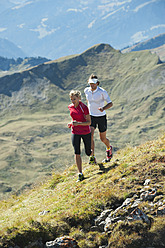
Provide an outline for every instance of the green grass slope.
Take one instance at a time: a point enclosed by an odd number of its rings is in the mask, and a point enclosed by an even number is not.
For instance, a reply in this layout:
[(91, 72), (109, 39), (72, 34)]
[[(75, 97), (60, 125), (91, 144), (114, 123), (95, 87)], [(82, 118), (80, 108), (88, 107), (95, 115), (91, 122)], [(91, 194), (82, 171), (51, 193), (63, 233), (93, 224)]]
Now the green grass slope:
[[(71, 153), (70, 131), (67, 127), (68, 119), (68, 115), (49, 115), (36, 115), (24, 116), (20, 116), (13, 119), (6, 119), (1, 121), (0, 134), (0, 146), (1, 152), (0, 156), (1, 164), (0, 183), (1, 189), (0, 198), (11, 193), (17, 192), (25, 188), (30, 186), (40, 180), (40, 178), (46, 177), (47, 175), (51, 175), (53, 168), (57, 168), (59, 171), (63, 170), (65, 164), (65, 167), (70, 165), (71, 161), (68, 163), (71, 157), (70, 153)], [(64, 156), (62, 156), (64, 146), (67, 151)]]
[[(91, 73), (96, 73), (101, 82), (101, 86), (107, 90), (113, 102), (113, 108), (107, 110), (108, 124), (108, 130), (107, 134), (115, 151), (128, 145), (135, 146), (143, 143), (148, 140), (152, 140), (164, 132), (165, 114), (165, 90), (164, 86), (165, 78), (165, 63), (160, 64), (157, 56), (147, 51), (134, 52), (123, 54), (106, 44), (98, 44), (85, 51), (81, 54), (65, 57), (16, 73), (0, 78), (0, 146), (1, 150), (0, 159), (0, 197), (19, 191), (25, 187), (29, 186), (51, 173), (51, 169), (61, 170), (72, 164), (74, 159), (73, 150), (70, 139), (70, 132), (67, 127), (67, 124), (70, 120), (69, 112), (67, 107), (70, 102), (69, 93), (70, 89), (79, 89), (82, 93), (82, 101), (86, 102), (83, 91), (87, 84), (87, 79)], [(96, 131), (96, 154), (98, 161), (103, 160), (105, 153), (105, 147), (99, 140), (98, 134)], [(83, 155), (83, 160), (87, 163), (87, 158)]]
[[(134, 195), (144, 188), (144, 183), (146, 179), (151, 179), (149, 188), (156, 187), (158, 197), (164, 200), (165, 194), (165, 183), (164, 179), (165, 171), (165, 134), (156, 140), (150, 141), (136, 147), (127, 147), (117, 152), (110, 163), (104, 165), (104, 169), (100, 170), (98, 165), (94, 166), (83, 163), (83, 169), (85, 177), (84, 181), (77, 183), (77, 169), (75, 165), (71, 166), (62, 173), (58, 173), (54, 172), (52, 176), (47, 177), (43, 182), (20, 195), (14, 195), (7, 199), (0, 202), (0, 246), (4, 248), (17, 245), (21, 247), (25, 247), (33, 241), (41, 239), (43, 243), (52, 240), (62, 235), (69, 235), (78, 241), (80, 248), (96, 248), (105, 243), (105, 241), (109, 243), (108, 247), (115, 248), (121, 248), (125, 247), (129, 248), (150, 247), (164, 247), (165, 243), (164, 236), (165, 224), (165, 220), (164, 216), (154, 216), (159, 206), (155, 204), (153, 205), (148, 202), (142, 202), (139, 207), (152, 219), (151, 225), (138, 221), (128, 223), (124, 220), (117, 224), (114, 224), (109, 234), (91, 230), (94, 220), (103, 210), (110, 209), (120, 206), (125, 199)], [(48, 211), (46, 215), (38, 215), (43, 211)]]

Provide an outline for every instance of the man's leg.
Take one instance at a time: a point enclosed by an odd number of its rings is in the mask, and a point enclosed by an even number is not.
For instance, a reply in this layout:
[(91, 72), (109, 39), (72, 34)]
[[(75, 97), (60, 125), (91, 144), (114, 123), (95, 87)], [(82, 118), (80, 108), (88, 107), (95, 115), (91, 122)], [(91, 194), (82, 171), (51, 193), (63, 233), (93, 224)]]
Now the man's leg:
[(106, 151), (106, 159), (105, 159), (101, 162), (110, 162), (110, 161), (112, 157), (112, 145), (111, 147), (109, 139), (106, 138), (106, 131), (104, 132), (100, 132), (100, 137), (101, 141), (105, 144), (107, 148)]
[(110, 143), (109, 139), (106, 138), (106, 131), (104, 132), (100, 132), (100, 139), (106, 146), (108, 150), (110, 147)]
[(94, 153), (94, 134), (95, 128), (91, 126), (91, 154), (89, 160), (89, 164), (97, 164), (96, 159)]
[(94, 134), (95, 128), (91, 126), (91, 148), (92, 152), (91, 150), (91, 156), (95, 155), (94, 154)]

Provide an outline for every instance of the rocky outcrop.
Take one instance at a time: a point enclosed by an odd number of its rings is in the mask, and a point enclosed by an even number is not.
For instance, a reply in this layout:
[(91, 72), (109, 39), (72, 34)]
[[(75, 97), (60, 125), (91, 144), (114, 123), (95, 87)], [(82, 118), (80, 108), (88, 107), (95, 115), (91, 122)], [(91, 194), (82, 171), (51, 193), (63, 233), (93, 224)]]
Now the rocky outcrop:
[[(144, 187), (131, 197), (127, 198), (122, 204), (115, 209), (110, 208), (103, 211), (101, 213), (94, 221), (95, 225), (91, 227), (91, 231), (95, 231), (109, 234), (108, 236), (112, 235), (116, 224), (120, 222), (124, 222), (127, 224), (139, 220), (147, 224), (149, 229), (151, 225), (151, 221), (154, 221), (154, 217), (165, 215), (165, 201), (163, 193), (158, 193), (156, 187), (154, 188), (149, 186), (151, 180), (147, 179), (144, 184)], [(79, 248), (77, 241), (70, 237), (65, 236), (63, 237), (59, 237), (54, 240), (43, 243), (42, 240), (34, 241), (24, 248), (66, 248), (64, 247), (71, 248)], [(151, 209), (143, 208), (142, 203), (147, 201)], [(45, 210), (41, 212), (40, 211), (39, 215), (44, 215), (49, 214), (50, 210)], [(108, 248), (108, 239), (103, 245), (98, 248)], [(22, 247), (15, 246), (9, 248), (22, 248)]]
[(115, 209), (116, 210), (110, 209), (104, 210), (95, 220), (95, 225), (91, 227), (91, 231), (107, 232), (113, 228), (113, 224), (121, 221), (130, 222), (137, 220), (140, 220), (150, 225), (151, 223), (150, 217), (143, 211), (145, 210), (140, 209), (139, 205), (144, 201), (148, 201), (149, 205), (151, 206), (153, 210), (149, 213), (154, 217), (154, 216), (163, 215), (165, 214), (165, 201), (163, 198), (159, 197), (158, 196), (156, 200), (157, 192), (156, 188), (149, 188), (149, 186), (146, 186), (147, 185), (149, 181), (145, 181), (145, 187), (139, 193), (139, 198), (137, 194), (136, 194), (131, 198), (127, 198), (122, 204), (122, 205)]

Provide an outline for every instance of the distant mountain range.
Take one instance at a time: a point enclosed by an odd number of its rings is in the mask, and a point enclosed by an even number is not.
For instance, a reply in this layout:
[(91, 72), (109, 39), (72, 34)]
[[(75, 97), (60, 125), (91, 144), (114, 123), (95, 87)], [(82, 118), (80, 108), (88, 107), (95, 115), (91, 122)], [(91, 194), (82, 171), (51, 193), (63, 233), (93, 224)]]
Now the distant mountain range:
[(156, 53), (160, 58), (162, 62), (165, 62), (165, 33), (163, 34), (161, 34), (146, 41), (142, 42), (140, 42), (134, 45), (121, 50), (123, 53), (128, 52), (134, 51), (149, 50)]
[(26, 54), (12, 42), (6, 39), (4, 39), (0, 38), (0, 56), (2, 57), (11, 58), (15, 58), (15, 59), (19, 57), (23, 58), (26, 57)]
[[(130, 46), (138, 42), (144, 41), (160, 34), (165, 33), (164, 15), (165, 9), (165, 0), (129, 0), (123, 1), (119, 0), (115, 1), (109, 0), (86, 1), (70, 0), (57, 1), (51, 0), (21, 0), (23, 1), (9, 0), (4, 1), (0, 0), (0, 39), (6, 39), (15, 44), (28, 57), (34, 57), (38, 56), (45, 57), (49, 59), (56, 59), (68, 55), (79, 54), (90, 47), (96, 44), (103, 43), (109, 44), (116, 49), (122, 49), (123, 47)], [(15, 56), (15, 54), (0, 54), (0, 56)], [(18, 53), (17, 57), (21, 56)]]
[(165, 44), (165, 33), (163, 34), (161, 34), (157, 36), (143, 42), (140, 42), (131, 47), (126, 50), (128, 51), (136, 51), (153, 49), (161, 46)]
[(13, 58), (11, 59), (5, 58), (0, 56), (0, 77), (6, 75), (16, 72), (18, 72), (38, 65), (49, 61), (48, 59), (39, 57), (37, 58), (27, 58), (23, 59), (19, 57), (20, 58), (14, 59)]

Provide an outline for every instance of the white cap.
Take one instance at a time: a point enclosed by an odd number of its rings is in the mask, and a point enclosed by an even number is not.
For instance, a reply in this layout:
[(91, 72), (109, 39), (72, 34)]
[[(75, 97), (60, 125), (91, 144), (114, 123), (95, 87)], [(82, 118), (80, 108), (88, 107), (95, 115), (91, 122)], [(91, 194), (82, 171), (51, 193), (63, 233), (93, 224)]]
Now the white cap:
[(90, 79), (88, 80), (88, 84), (92, 84), (90, 83), (96, 84), (98, 81), (98, 79), (94, 78), (92, 79)]

